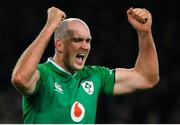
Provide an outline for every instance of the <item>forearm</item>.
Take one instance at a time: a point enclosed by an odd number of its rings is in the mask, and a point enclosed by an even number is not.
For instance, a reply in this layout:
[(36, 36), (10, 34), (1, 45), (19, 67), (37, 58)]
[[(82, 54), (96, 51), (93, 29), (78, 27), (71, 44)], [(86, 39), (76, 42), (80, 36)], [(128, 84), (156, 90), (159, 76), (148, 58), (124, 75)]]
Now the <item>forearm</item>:
[(44, 51), (47, 46), (52, 35), (54, 31), (54, 27), (47, 24), (46, 24), (38, 36), (26, 50), (25, 50), (15, 66), (13, 73), (13, 78), (19, 76), (25, 81), (29, 81), (32, 76), (36, 70), (37, 64), (39, 63)]
[(156, 83), (159, 79), (159, 70), (157, 54), (156, 49), (153, 38), (151, 31), (147, 31), (149, 32), (138, 32), (139, 46), (139, 52), (137, 60), (135, 65), (135, 69), (140, 73), (149, 81), (153, 83)]

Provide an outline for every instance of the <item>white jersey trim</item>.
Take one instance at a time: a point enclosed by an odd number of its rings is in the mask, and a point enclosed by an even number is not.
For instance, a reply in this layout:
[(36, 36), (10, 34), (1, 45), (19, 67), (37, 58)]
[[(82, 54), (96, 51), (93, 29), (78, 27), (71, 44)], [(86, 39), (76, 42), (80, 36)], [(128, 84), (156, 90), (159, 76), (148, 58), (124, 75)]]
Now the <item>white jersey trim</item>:
[[(73, 74), (67, 71), (57, 64), (51, 59), (53, 58), (48, 58), (48, 62), (50, 62), (56, 67), (60, 70), (69, 75), (73, 75)], [(75, 72), (74, 76), (76, 74)]]

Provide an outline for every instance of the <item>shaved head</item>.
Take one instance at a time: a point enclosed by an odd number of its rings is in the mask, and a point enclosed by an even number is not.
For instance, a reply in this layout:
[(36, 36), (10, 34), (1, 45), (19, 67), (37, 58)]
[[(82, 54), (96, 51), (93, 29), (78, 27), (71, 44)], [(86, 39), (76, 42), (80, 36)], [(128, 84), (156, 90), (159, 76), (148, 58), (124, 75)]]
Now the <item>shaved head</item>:
[(90, 32), (88, 27), (86, 23), (83, 21), (77, 18), (70, 18), (63, 20), (60, 24), (55, 31), (54, 35), (54, 39), (55, 41), (59, 40), (63, 40), (67, 38), (68, 38), (68, 37), (73, 35), (74, 31), (78, 30), (79, 29), (75, 28), (75, 24), (76, 25), (80, 26), (84, 28)]
[(63, 68), (72, 73), (75, 71), (80, 70), (84, 67), (86, 61), (90, 51), (91, 45), (91, 36), (90, 31), (86, 23), (79, 19), (75, 18), (69, 18), (61, 22), (55, 31), (54, 35), (55, 45), (55, 53), (54, 57), (57, 63), (63, 67)]

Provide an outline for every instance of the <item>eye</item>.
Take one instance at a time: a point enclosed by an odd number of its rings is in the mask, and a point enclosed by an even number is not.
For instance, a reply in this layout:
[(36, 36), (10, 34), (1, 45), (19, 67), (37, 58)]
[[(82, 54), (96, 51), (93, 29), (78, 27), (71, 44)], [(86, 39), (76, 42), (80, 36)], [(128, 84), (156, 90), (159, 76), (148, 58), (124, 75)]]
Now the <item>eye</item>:
[(84, 40), (81, 38), (73, 38), (73, 42), (80, 42)]
[(91, 43), (92, 40), (90, 39), (86, 39), (87, 44), (88, 43)]

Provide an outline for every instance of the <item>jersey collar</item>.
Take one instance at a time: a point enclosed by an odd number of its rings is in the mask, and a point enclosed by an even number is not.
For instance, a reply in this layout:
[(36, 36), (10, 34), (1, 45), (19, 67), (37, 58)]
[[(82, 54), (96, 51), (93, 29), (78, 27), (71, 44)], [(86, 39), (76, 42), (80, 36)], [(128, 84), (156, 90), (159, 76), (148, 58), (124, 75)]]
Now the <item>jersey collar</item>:
[(75, 76), (77, 74), (75, 73), (73, 74), (64, 69), (52, 60), (51, 56), (50, 58), (48, 58), (47, 62), (49, 62), (55, 67), (57, 67), (55, 68), (67, 75), (71, 76)]

